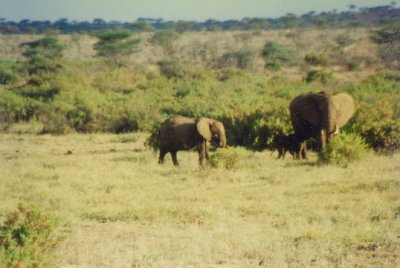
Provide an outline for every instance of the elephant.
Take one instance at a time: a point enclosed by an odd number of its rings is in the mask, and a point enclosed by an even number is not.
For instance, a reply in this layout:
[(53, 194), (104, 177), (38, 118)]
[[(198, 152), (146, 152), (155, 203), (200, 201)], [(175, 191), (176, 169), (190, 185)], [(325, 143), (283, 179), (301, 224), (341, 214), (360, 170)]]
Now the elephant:
[(299, 159), (299, 156), (301, 148), (301, 143), (298, 139), (298, 137), (294, 134), (290, 134), (286, 135), (282, 133), (282, 134), (277, 135), (273, 138), (272, 145), (272, 152), (274, 152), (274, 150), (278, 150), (278, 155), (277, 159), (284, 159), (286, 152), (288, 152), (292, 155), (293, 159)]
[(318, 93), (309, 93), (300, 95), (296, 97), (291, 101), (289, 106), (290, 118), (296, 135), (302, 144), (301, 149), (301, 154), (302, 158), (306, 158), (306, 140), (313, 137), (317, 142), (317, 149), (320, 150), (325, 147), (326, 143), (330, 140), (331, 136), (339, 133), (339, 129), (347, 123), (355, 113), (355, 103), (353, 98), (346, 93), (339, 93), (335, 95), (322, 91)]
[(196, 146), (199, 156), (200, 167), (208, 157), (207, 150), (207, 142), (209, 142), (213, 139), (219, 139), (220, 146), (225, 148), (227, 144), (224, 126), (221, 122), (213, 119), (203, 117), (199, 118), (191, 118), (178, 115), (179, 116), (174, 116), (168, 119), (161, 124), (159, 130), (159, 147), (160, 151), (159, 160), (160, 165), (164, 162), (164, 158), (167, 153), (171, 154), (174, 166), (178, 166), (177, 156), (177, 152), (183, 150), (188, 150)]

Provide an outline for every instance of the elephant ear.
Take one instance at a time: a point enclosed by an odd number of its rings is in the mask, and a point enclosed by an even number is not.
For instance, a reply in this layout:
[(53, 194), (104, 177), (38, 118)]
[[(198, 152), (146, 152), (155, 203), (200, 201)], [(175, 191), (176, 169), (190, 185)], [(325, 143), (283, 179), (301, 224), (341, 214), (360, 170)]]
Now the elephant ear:
[(210, 127), (212, 123), (212, 120), (208, 118), (201, 118), (197, 120), (196, 126), (199, 133), (205, 140), (210, 141), (211, 141), (212, 135)]

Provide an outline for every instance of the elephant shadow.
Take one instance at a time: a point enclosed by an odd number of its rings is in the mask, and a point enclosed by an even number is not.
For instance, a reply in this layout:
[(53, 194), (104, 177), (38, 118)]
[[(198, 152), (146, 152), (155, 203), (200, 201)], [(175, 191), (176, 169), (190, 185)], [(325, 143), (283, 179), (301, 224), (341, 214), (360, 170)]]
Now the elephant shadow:
[(308, 167), (306, 166), (311, 167), (319, 166), (319, 163), (316, 161), (312, 161), (302, 160), (300, 161), (295, 161), (287, 163), (286, 163), (284, 167), (303, 167), (301, 166)]

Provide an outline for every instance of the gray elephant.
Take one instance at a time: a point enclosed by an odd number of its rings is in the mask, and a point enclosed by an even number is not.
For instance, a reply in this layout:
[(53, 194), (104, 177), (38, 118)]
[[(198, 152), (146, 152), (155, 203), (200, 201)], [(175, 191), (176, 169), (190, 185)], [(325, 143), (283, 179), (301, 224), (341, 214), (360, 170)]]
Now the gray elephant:
[(350, 119), (354, 115), (355, 109), (354, 99), (350, 95), (343, 93), (332, 95), (326, 92), (321, 92), (317, 93), (311, 93), (299, 95), (292, 100), (289, 106), (290, 113), (290, 117), (295, 133), (300, 141), (302, 142), (301, 151), (301, 156), (306, 159), (306, 140), (313, 138), (317, 141), (318, 149), (323, 149), (327, 141), (328, 143), (331, 136), (338, 133), (340, 128), (344, 126)]
[(208, 118), (191, 118), (180, 116), (175, 116), (162, 123), (159, 129), (159, 147), (160, 151), (159, 160), (160, 164), (164, 162), (164, 158), (167, 153), (171, 154), (174, 165), (178, 165), (177, 156), (177, 152), (181, 150), (188, 150), (196, 146), (199, 156), (200, 165), (204, 164), (205, 159), (207, 159), (207, 142), (209, 142), (213, 139), (219, 139), (221, 148), (226, 146), (226, 138), (224, 126), (221, 122)]

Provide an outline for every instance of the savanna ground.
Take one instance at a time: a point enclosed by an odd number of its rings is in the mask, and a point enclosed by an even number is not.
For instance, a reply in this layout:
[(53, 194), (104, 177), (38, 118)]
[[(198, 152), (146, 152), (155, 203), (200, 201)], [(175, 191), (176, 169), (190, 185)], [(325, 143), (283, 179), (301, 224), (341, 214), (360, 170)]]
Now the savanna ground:
[(59, 230), (65, 237), (57, 252), (59, 259), (58, 267), (310, 267), (400, 267), (400, 154), (382, 155), (372, 153), (345, 168), (316, 164), (316, 155), (311, 153), (309, 160), (293, 161), (290, 156), (280, 161), (269, 151), (247, 153), (233, 169), (215, 168), (199, 168), (196, 152), (179, 152), (180, 168), (173, 167), (169, 156), (164, 165), (157, 165), (157, 156), (143, 145), (147, 134), (138, 133), (121, 135), (99, 134), (72, 134), (61, 136), (0, 134), (0, 212), (13, 211), (19, 202), (38, 204), (47, 211), (58, 216), (63, 224)]

